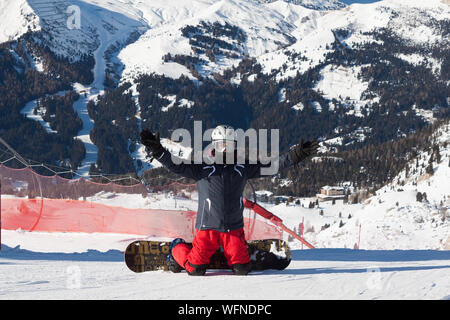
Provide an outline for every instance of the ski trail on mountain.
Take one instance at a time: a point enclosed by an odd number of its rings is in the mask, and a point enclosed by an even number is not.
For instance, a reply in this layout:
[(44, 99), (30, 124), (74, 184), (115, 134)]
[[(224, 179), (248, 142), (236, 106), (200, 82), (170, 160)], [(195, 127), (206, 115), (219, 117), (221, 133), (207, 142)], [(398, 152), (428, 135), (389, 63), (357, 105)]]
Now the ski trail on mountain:
[(112, 41), (109, 39), (110, 37), (107, 31), (103, 27), (99, 27), (98, 29), (100, 44), (94, 53), (95, 65), (93, 69), (94, 81), (88, 87), (78, 83), (74, 85), (75, 90), (80, 94), (80, 99), (74, 104), (74, 108), (83, 123), (83, 127), (76, 138), (80, 139), (84, 144), (86, 150), (86, 154), (77, 172), (78, 175), (83, 176), (88, 176), (89, 174), (90, 165), (97, 162), (98, 148), (93, 142), (90, 137), (90, 133), (94, 126), (94, 122), (89, 115), (87, 107), (89, 101), (97, 99), (104, 94), (104, 90), (105, 70), (106, 62), (104, 57), (104, 53)]
[(42, 115), (40, 114), (34, 114), (34, 111), (36, 107), (39, 100), (40, 99), (36, 99), (31, 101), (27, 103), (23, 109), (21, 110), (21, 114), (25, 115), (27, 118), (32, 120), (39, 121), (40, 123), (45, 129), (48, 133), (56, 133), (56, 131), (52, 129), (51, 128), (49, 123), (43, 120)]
[[(90, 165), (97, 163), (98, 153), (98, 148), (91, 139), (90, 134), (94, 126), (94, 121), (89, 115), (87, 106), (90, 101), (95, 101), (105, 94), (105, 89), (104, 85), (107, 62), (105, 57), (105, 53), (110, 46), (126, 38), (135, 30), (135, 26), (126, 26), (121, 29), (114, 29), (111, 32), (104, 27), (109, 24), (97, 11), (101, 10), (104, 8), (93, 9), (88, 7), (89, 3), (76, 2), (81, 8), (83, 18), (87, 20), (92, 24), (96, 20), (98, 27), (96, 30), (100, 44), (93, 54), (95, 61), (95, 65), (92, 71), (94, 75), (94, 80), (89, 86), (85, 86), (79, 83), (74, 84), (74, 88), (80, 95), (80, 99), (74, 104), (74, 108), (83, 123), (83, 127), (76, 137), (83, 142), (86, 150), (86, 155), (78, 169), (77, 174), (85, 177), (89, 175)], [(98, 22), (99, 18), (102, 21)]]
[(89, 174), (90, 165), (97, 162), (98, 147), (93, 142), (90, 137), (90, 133), (94, 126), (94, 122), (89, 115), (87, 107), (89, 101), (97, 99), (104, 94), (104, 88), (103, 84), (105, 71), (104, 72), (105, 62), (103, 55), (107, 47), (107, 44), (104, 37), (107, 32), (103, 28), (99, 28), (100, 34), (100, 47), (94, 52), (95, 64), (93, 71), (94, 75), (94, 82), (89, 86), (84, 86), (79, 83), (74, 84), (74, 89), (80, 94), (80, 98), (74, 105), (75, 110), (82, 121), (83, 125), (82, 129), (76, 137), (83, 142), (86, 150), (86, 154), (77, 172), (78, 175), (83, 176), (88, 176)]

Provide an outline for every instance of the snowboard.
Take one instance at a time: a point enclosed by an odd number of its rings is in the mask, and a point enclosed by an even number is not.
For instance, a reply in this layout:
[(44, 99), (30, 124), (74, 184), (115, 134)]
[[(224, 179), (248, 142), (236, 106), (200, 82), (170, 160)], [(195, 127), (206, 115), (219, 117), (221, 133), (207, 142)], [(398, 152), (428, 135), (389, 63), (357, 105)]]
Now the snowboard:
[[(134, 272), (139, 273), (149, 271), (163, 270), (168, 271), (168, 267), (166, 263), (166, 259), (170, 251), (170, 241), (163, 242), (159, 241), (146, 241), (141, 240), (132, 242), (128, 245), (125, 251), (125, 262), (128, 268)], [(254, 240), (248, 241), (248, 249), (252, 266), (252, 271), (265, 270), (271, 269), (282, 270), (286, 268), (290, 263), (291, 259), (291, 251), (286, 241), (275, 239), (267, 239), (265, 240)], [(208, 269), (230, 269), (223, 252), (223, 248), (219, 248), (211, 257)]]

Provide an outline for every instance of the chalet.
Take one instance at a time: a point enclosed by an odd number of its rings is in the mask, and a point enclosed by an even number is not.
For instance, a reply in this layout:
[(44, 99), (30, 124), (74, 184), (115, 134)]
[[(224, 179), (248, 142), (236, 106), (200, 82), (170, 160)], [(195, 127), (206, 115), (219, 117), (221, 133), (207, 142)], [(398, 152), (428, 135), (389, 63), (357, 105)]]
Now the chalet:
[(316, 195), (317, 199), (320, 201), (329, 201), (335, 199), (343, 199), (345, 195), (345, 191), (344, 187), (336, 186), (325, 186), (321, 188), (320, 193)]

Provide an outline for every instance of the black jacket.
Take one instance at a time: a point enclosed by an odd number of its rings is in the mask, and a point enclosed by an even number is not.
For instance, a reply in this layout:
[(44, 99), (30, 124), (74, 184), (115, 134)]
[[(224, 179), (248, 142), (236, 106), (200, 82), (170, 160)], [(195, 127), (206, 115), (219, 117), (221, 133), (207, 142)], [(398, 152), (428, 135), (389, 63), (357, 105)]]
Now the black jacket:
[[(243, 217), (243, 193), (246, 182), (249, 179), (261, 177), (261, 168), (265, 166), (271, 166), (259, 163), (255, 164), (235, 164), (231, 165), (221, 164), (185, 164), (187, 163), (175, 164), (172, 160), (172, 156), (169, 151), (165, 151), (157, 160), (163, 164), (170, 171), (185, 177), (194, 179), (196, 181), (198, 190), (198, 208), (195, 228), (198, 230), (216, 230), (222, 232), (226, 232), (242, 228), (244, 226)], [(291, 165), (292, 163), (288, 154), (284, 154), (279, 157), (279, 171)]]

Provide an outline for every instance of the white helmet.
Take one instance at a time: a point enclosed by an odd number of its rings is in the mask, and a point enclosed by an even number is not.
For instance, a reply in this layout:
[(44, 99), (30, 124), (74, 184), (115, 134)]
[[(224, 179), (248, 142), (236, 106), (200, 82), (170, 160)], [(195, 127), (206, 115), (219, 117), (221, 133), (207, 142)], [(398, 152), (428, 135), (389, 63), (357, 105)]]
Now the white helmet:
[(236, 134), (233, 127), (226, 125), (218, 125), (213, 131), (211, 137), (212, 137), (212, 141), (221, 140), (228, 140), (235, 141), (237, 140), (236, 135)]
[(226, 125), (218, 125), (213, 131), (211, 136), (214, 148), (218, 152), (225, 152), (228, 146), (228, 150), (234, 150), (236, 147), (237, 136), (233, 127)]

